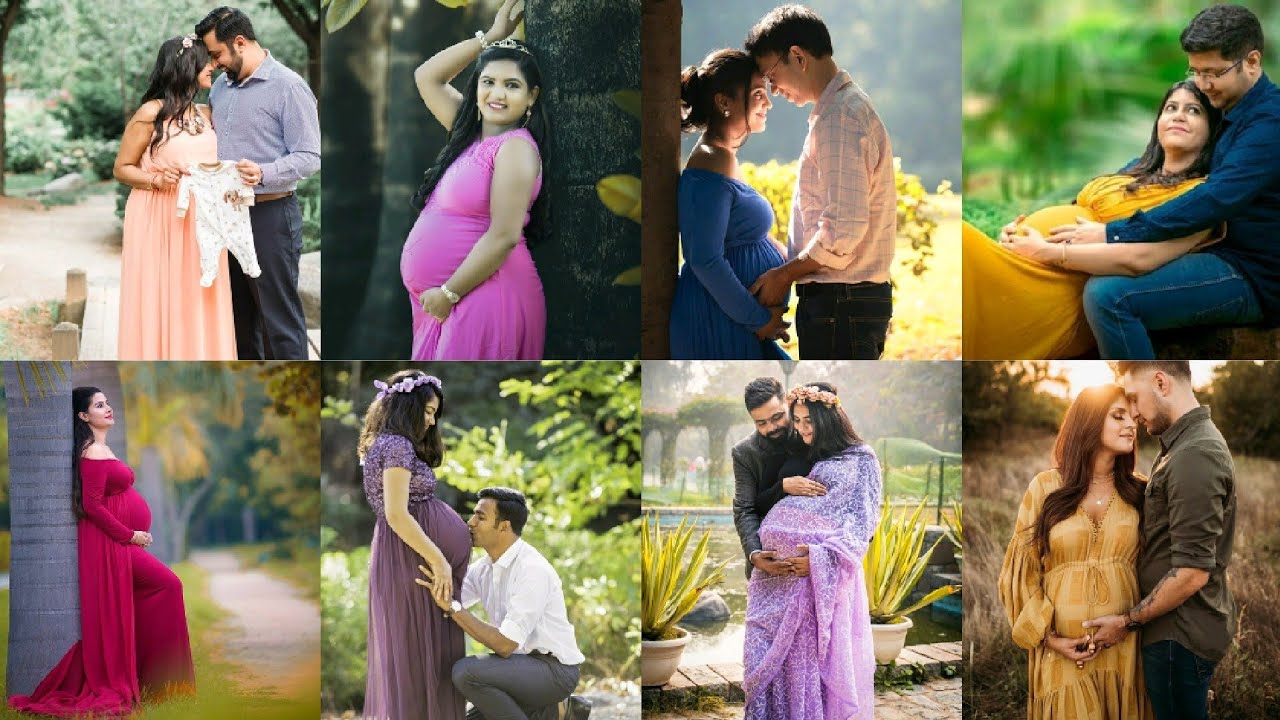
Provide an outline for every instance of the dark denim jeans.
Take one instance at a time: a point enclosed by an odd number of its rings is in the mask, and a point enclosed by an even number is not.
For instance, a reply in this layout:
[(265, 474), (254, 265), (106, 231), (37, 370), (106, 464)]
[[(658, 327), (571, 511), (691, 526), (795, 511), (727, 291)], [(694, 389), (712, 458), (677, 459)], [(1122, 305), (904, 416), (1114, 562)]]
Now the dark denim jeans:
[(802, 359), (834, 359), (878, 360), (882, 354), (892, 314), (892, 290), (889, 283), (868, 283), (846, 284), (808, 283), (798, 285), (799, 302), (796, 313), (796, 326), (799, 344), (799, 354)]
[(1147, 360), (1156, 357), (1147, 331), (1208, 325), (1245, 325), (1261, 322), (1262, 313), (1254, 291), (1241, 274), (1220, 258), (1210, 253), (1193, 253), (1179, 258), (1148, 274), (1136, 277), (1114, 276), (1095, 276), (1087, 282), (1083, 296), (1085, 313), (1103, 359)]
[(1142, 648), (1143, 670), (1148, 695), (1157, 720), (1208, 720), (1208, 693), (1211, 679), (1217, 663), (1197, 656), (1172, 639), (1150, 644)]

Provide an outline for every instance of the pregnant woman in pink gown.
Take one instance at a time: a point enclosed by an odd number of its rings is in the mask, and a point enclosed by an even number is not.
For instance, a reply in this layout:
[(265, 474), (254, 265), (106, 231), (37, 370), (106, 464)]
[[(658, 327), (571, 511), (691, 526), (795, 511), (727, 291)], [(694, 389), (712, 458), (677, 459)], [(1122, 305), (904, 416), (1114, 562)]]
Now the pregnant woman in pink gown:
[(124, 211), (118, 354), (121, 360), (235, 360), (236, 350), (229, 271), (226, 250), (220, 254), (217, 275), (211, 287), (202, 287), (199, 246), (196, 237), (196, 211), (177, 216), (178, 184), (182, 172), (195, 162), (217, 162), (217, 143), (208, 106), (195, 104), (196, 93), (210, 87), (213, 67), (204, 44), (193, 36), (180, 36), (162, 43), (142, 104), (127, 125), (115, 163), (114, 178), (132, 188)]
[(117, 715), (130, 713), (145, 692), (152, 697), (195, 692), (195, 678), (180, 580), (172, 571), (142, 548), (151, 543), (151, 513), (145, 499), (133, 489), (134, 475), (130, 468), (114, 456), (104, 441), (115, 419), (103, 393), (94, 387), (78, 387), (73, 390), (73, 434), (75, 451), (72, 484), (73, 505), (78, 521), (78, 561), (82, 639), (73, 645), (29, 696), (10, 696), (9, 705), (18, 710), (52, 716)]
[[(400, 268), (413, 310), (413, 359), (469, 360), (508, 359), (542, 359), (545, 336), (546, 312), (542, 286), (527, 245), (542, 234), (547, 201), (539, 193), (542, 180), (541, 150), (548, 135), (548, 122), (539, 99), (542, 83), (537, 64), (527, 47), (515, 40), (506, 40), (523, 15), (511, 13), (514, 0), (505, 1), (491, 30), (443, 50), (415, 70), (415, 81), (430, 113), (449, 130), (447, 141), (414, 198), (414, 206), (423, 208), (403, 248)], [(448, 84), (474, 59), (477, 68), (460, 93)]]

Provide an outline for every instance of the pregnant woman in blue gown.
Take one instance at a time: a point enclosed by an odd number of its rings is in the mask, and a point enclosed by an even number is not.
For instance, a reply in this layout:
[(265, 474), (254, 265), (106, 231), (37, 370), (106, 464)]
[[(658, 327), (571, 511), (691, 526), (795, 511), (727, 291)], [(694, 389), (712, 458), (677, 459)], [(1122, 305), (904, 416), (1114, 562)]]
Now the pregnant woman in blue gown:
[(751, 58), (740, 50), (713, 51), (700, 66), (686, 68), (682, 76), (683, 130), (705, 130), (680, 177), (678, 192), (679, 227), (685, 261), (677, 283), (670, 325), (671, 358), (676, 359), (790, 359), (777, 342), (785, 327), (781, 318), (786, 306), (775, 308), (764, 307), (747, 289), (763, 272), (783, 264), (784, 258), (768, 234), (775, 218), (769, 202), (742, 179), (735, 152), (752, 132), (763, 131), (770, 103), (764, 79)]

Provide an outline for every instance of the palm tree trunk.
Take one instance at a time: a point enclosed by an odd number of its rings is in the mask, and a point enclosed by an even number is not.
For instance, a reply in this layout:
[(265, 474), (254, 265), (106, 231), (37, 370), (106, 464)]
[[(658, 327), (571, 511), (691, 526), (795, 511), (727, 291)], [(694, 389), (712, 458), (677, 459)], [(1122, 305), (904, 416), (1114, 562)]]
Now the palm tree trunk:
[(141, 448), (136, 474), (136, 489), (146, 500), (151, 510), (152, 516), (151, 533), (155, 542), (147, 548), (157, 559), (166, 564), (171, 564), (178, 558), (175, 541), (175, 500), (171, 489), (165, 478), (162, 458), (158, 448), (148, 445)]
[[(4, 379), (8, 406), (11, 524), (12, 535), (10, 580), (11, 584), (6, 693), (27, 695), (80, 637), (80, 616), (77, 559), (77, 530), (71, 507), (71, 383), (56, 377), (42, 395), (28, 386), (28, 401), (24, 402), (16, 362), (4, 363)], [(65, 377), (71, 377), (70, 368), (64, 364)]]

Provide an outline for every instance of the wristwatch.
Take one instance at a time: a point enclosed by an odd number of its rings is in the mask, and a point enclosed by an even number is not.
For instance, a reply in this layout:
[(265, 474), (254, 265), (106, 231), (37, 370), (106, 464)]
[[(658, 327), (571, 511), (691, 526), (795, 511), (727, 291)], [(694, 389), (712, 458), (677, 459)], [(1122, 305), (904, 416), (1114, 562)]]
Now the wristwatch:
[(1127, 611), (1124, 616), (1126, 620), (1126, 629), (1130, 631), (1136, 630), (1142, 628), (1142, 623), (1133, 619), (1131, 615), (1131, 611)]
[(463, 607), (459, 601), (453, 600), (450, 604), (450, 615), (462, 611)]

